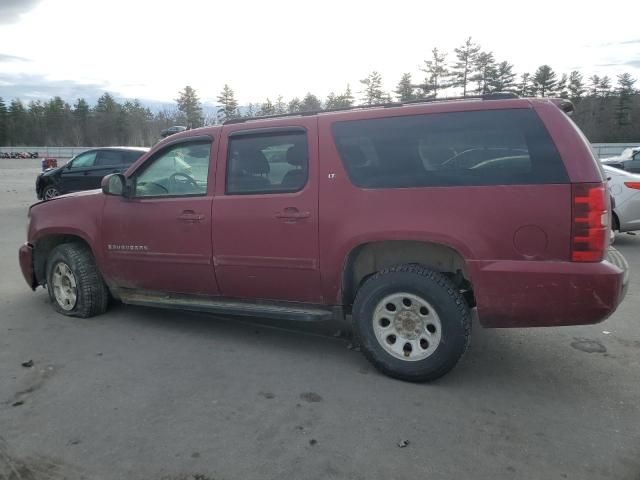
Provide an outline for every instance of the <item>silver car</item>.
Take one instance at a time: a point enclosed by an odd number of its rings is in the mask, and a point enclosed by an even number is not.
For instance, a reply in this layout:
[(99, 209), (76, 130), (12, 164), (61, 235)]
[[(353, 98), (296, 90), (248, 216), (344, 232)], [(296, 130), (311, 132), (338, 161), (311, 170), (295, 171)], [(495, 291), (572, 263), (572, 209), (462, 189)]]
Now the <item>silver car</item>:
[(615, 200), (615, 206), (613, 210), (613, 229), (621, 232), (627, 232), (640, 230), (640, 175), (631, 173), (615, 168), (607, 166), (603, 166), (608, 180), (610, 191)]
[(640, 147), (633, 147), (626, 149), (618, 156), (601, 159), (602, 164), (634, 173), (640, 173)]

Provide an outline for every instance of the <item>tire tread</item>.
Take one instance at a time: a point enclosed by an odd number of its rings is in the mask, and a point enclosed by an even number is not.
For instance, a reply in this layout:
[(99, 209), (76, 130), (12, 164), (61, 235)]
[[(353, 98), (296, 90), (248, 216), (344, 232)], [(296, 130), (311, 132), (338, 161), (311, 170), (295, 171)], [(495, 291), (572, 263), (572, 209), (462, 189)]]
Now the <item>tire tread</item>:
[[(87, 318), (102, 314), (107, 310), (109, 298), (108, 289), (101, 275), (89, 248), (79, 243), (66, 243), (58, 246), (52, 251), (49, 258), (54, 259), (59, 255), (69, 262), (75, 276), (78, 290), (78, 300), (75, 308), (70, 311), (65, 311), (58, 307), (50, 285), (48, 285), (49, 294), (57, 310), (66, 315)], [(51, 266), (47, 264), (47, 281), (50, 276)]]
[[(369, 348), (361, 348), (364, 355), (376, 368), (386, 375), (406, 381), (421, 382), (435, 380), (450, 371), (462, 357), (470, 345), (471, 325), (471, 317), (469, 308), (462, 294), (458, 291), (447, 277), (441, 273), (418, 264), (401, 264), (380, 270), (365, 281), (358, 293), (366, 291), (367, 285), (375, 284), (390, 274), (399, 273), (419, 276), (445, 290), (448, 296), (454, 301), (458, 315), (458, 319), (461, 323), (464, 337), (463, 346), (461, 353), (444, 364), (438, 369), (425, 374), (403, 373), (389, 367), (387, 363), (382, 360)], [(353, 308), (354, 313), (360, 310), (361, 305), (364, 301), (361, 294), (356, 296)], [(365, 345), (361, 337), (362, 333), (356, 324), (354, 329), (356, 341), (363, 347)]]

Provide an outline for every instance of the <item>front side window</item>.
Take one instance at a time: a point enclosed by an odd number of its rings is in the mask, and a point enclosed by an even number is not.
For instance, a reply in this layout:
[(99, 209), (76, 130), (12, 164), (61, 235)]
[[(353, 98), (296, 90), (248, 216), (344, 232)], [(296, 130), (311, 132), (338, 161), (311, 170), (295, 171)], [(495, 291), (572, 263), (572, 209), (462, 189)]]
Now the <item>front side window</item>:
[(211, 141), (198, 141), (179, 144), (171, 146), (159, 152), (143, 166), (141, 173), (135, 175), (135, 197), (176, 196), (206, 195), (207, 185)]
[(227, 165), (226, 194), (285, 193), (299, 191), (306, 185), (308, 173), (308, 149), (306, 133), (297, 131), (272, 134), (265, 134), (230, 136), (229, 141)]
[(534, 111), (526, 109), (511, 109), (431, 114), (355, 121), (338, 122), (332, 126), (335, 142), (352, 183), (362, 188), (398, 188), (432, 186), (534, 184), (567, 183), (568, 177), (559, 153), (544, 126)]
[(94, 151), (81, 154), (74, 159), (71, 164), (71, 168), (85, 168), (94, 166), (97, 152)]

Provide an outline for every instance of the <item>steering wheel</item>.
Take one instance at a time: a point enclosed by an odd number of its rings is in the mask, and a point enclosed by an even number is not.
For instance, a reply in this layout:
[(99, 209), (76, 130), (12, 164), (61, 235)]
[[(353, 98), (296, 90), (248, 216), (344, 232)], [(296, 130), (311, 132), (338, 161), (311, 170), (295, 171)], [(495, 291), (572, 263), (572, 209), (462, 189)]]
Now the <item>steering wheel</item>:
[[(181, 184), (189, 184), (193, 185), (199, 191), (200, 187), (194, 178), (187, 174), (183, 172), (176, 172), (171, 175), (168, 179), (170, 183)], [(176, 178), (178, 177), (182, 177), (186, 179), (186, 183), (185, 181), (177, 181)]]

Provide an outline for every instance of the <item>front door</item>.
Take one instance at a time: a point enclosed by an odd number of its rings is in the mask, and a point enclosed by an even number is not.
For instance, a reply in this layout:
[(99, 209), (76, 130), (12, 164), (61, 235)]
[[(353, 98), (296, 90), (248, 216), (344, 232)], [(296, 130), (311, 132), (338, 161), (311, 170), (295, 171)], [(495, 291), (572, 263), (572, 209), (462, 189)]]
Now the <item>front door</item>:
[(61, 172), (61, 189), (64, 193), (97, 188), (91, 186), (91, 172), (95, 167), (95, 161), (98, 150), (92, 150), (81, 154), (74, 158), (70, 163), (65, 166)]
[(216, 179), (216, 194), (213, 207), (214, 222), (213, 235), (214, 259), (216, 274), (222, 295), (227, 297), (294, 301), (314, 303), (322, 303), (318, 255), (317, 119), (302, 118), (295, 121), (297, 126), (251, 129), (243, 124), (224, 126), (221, 139), (219, 157), (219, 173)]
[(194, 137), (190, 139), (171, 143), (149, 157), (128, 179), (130, 192), (126, 197), (116, 196), (107, 196), (104, 209), (102, 230), (103, 234), (102, 248), (106, 261), (105, 275), (116, 287), (176, 293), (216, 295), (218, 291), (212, 263), (211, 225), (212, 185), (208, 178), (213, 178), (214, 172), (210, 172), (212, 140), (205, 137)]

